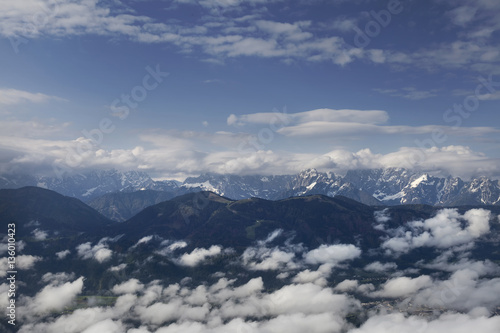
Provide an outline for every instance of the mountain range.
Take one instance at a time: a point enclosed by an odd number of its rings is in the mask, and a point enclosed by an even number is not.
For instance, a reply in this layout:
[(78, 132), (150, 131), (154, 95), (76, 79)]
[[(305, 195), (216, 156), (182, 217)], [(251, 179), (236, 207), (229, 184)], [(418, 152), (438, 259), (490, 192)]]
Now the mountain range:
[(209, 173), (185, 179), (183, 183), (173, 180), (154, 181), (147, 173), (134, 171), (122, 172), (115, 170), (97, 170), (61, 178), (51, 177), (40, 177), (19, 174), (0, 176), (0, 188), (19, 188), (25, 186), (36, 186), (53, 190), (64, 195), (77, 198), (87, 203), (109, 218), (122, 222), (147, 207), (182, 194), (203, 191), (210, 191), (233, 200), (256, 198), (271, 200), (278, 200), (293, 197), (319, 194), (331, 197), (341, 195), (368, 205), (426, 204), (436, 206), (481, 205), (500, 205), (500, 186), (498, 180), (481, 177), (465, 180), (454, 176), (440, 177), (426, 173), (399, 168), (350, 170), (344, 176), (329, 172), (319, 172), (313, 168), (294, 175), (276, 175), (270, 176), (260, 175), (240, 176)]
[[(500, 252), (499, 223), (500, 206), (464, 206), (454, 209), (425, 205), (370, 206), (342, 196), (306, 195), (276, 200), (257, 198), (233, 200), (208, 191), (187, 193), (149, 206), (123, 222), (111, 221), (82, 201), (43, 188), (30, 186), (17, 189), (0, 189), (0, 219), (6, 224), (15, 222), (17, 262), (20, 267), (17, 310), (30, 316), (21, 317), (22, 332), (55, 332), (65, 330), (63, 326), (41, 326), (49, 329), (33, 329), (29, 320), (39, 320), (28, 310), (40, 308), (50, 325), (68, 325), (68, 332), (108, 332), (107, 326), (97, 326), (96, 330), (84, 330), (70, 323), (97, 322), (102, 314), (114, 316), (136, 329), (144, 327), (144, 309), (167, 316), (149, 326), (156, 329), (159, 324), (177, 325), (169, 314), (169, 309), (178, 309), (184, 313), (210, 307), (205, 303), (221, 299), (228, 303), (214, 306), (213, 310), (254, 308), (259, 296), (265, 300), (262, 316), (281, 315), (274, 304), (306, 304), (305, 308), (313, 307), (326, 296), (338, 300), (354, 300), (357, 306), (348, 312), (349, 324), (359, 328), (367, 318), (365, 312), (391, 308), (413, 315), (438, 316), (449, 308), (468, 312), (482, 304), (500, 312), (498, 297)], [(138, 203), (135, 197), (142, 194), (141, 201), (160, 200), (167, 192), (144, 190), (136, 192), (120, 192), (123, 206)], [(395, 301), (420, 302), (419, 294), (409, 299), (400, 289), (423, 293), (424, 306), (401, 306)], [(432, 296), (457, 291), (463, 292), (444, 305)], [(253, 303), (238, 303), (226, 297), (231, 294), (248, 296)], [(195, 307), (189, 308), (172, 297), (172, 292), (184, 295)], [(330, 306), (320, 303), (320, 310), (332, 312), (336, 305), (333, 301)], [(4, 256), (0, 276), (6, 276), (7, 258)], [(454, 284), (456, 275), (465, 280)], [(8, 331), (1, 322), (0, 331)], [(478, 292), (489, 296), (477, 298)]]

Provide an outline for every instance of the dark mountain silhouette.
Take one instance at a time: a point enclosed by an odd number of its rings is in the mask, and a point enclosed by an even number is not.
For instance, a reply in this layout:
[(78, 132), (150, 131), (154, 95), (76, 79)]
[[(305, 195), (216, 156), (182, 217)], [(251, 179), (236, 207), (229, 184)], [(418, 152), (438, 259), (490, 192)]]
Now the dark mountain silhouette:
[(94, 231), (112, 222), (90, 207), (79, 200), (71, 197), (67, 197), (53, 191), (35, 187), (24, 187), (19, 189), (8, 189), (0, 190), (0, 218), (4, 224), (12, 222), (16, 222), (18, 231), (21, 232), (27, 228), (32, 227), (38, 227), (44, 230), (53, 231), (60, 233)]

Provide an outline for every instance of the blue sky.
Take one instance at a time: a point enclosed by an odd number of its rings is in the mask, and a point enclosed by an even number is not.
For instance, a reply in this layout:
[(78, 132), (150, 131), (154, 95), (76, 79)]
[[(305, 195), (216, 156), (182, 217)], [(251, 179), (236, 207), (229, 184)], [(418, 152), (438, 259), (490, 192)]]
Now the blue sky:
[(76, 172), (97, 168), (145, 171), (158, 178), (181, 178), (206, 172), (242, 174), (286, 174), (312, 167), (339, 172), (354, 168), (404, 167), (465, 177), (483, 175), (499, 177), (500, 133), (498, 108), (500, 99), (500, 3), (494, 0), (354, 1), (217, 0), (129, 1), (106, 1), (28, 0), (22, 2), (0, 1), (0, 170), (4, 173), (22, 170), (39, 173)]

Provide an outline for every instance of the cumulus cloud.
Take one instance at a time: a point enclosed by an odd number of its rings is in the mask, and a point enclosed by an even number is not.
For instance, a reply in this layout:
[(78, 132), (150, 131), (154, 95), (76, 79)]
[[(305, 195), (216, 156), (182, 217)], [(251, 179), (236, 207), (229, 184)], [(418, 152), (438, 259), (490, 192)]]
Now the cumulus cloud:
[(384, 263), (378, 262), (380, 261), (376, 261), (374, 262), (369, 264), (364, 267), (365, 271), (382, 272), (386, 272), (390, 270), (394, 270), (397, 269), (397, 264), (393, 262)]
[(67, 257), (71, 252), (71, 251), (67, 249), (68, 250), (64, 250), (62, 251), (56, 252), (56, 255), (58, 259), (63, 259)]
[[(402, 147), (397, 150), (383, 154), (374, 152), (368, 148), (352, 151), (344, 149), (335, 149), (330, 151), (302, 153), (291, 149), (284, 151), (276, 146), (280, 140), (274, 140), (281, 135), (275, 131), (285, 128), (282, 120), (273, 121), (271, 116), (260, 116), (253, 122), (271, 120), (271, 125), (265, 124), (265, 139), (250, 133), (239, 133), (219, 132), (215, 133), (166, 131), (170, 133), (159, 133), (148, 131), (139, 135), (140, 142), (136, 142), (133, 146), (114, 149), (93, 145), (92, 140), (82, 137), (72, 140), (51, 140), (44, 137), (54, 135), (54, 130), (65, 128), (63, 124), (33, 128), (19, 125), (21, 132), (7, 130), (0, 138), (0, 147), (17, 156), (0, 166), (7, 169), (34, 167), (38, 170), (45, 166), (49, 174), (53, 164), (64, 170), (80, 171), (98, 168), (115, 168), (121, 170), (146, 170), (150, 173), (165, 178), (183, 179), (187, 176), (208, 172), (245, 175), (252, 174), (293, 174), (309, 168), (315, 168), (321, 171), (331, 171), (342, 173), (350, 169), (359, 169), (393, 167), (401, 167), (466, 178), (479, 175), (496, 176), (500, 175), (500, 171), (497, 160), (464, 146), (451, 145), (439, 147), (424, 146)], [(293, 147), (296, 140), (304, 142), (304, 138), (288, 137), (289, 146)], [(356, 137), (369, 135), (365, 129), (361, 132), (357, 129), (354, 134)], [(349, 123), (338, 122), (343, 131), (349, 128)], [(352, 134), (345, 134), (342, 138), (350, 140)], [(235, 118), (235, 124), (246, 121)], [(307, 119), (320, 116), (310, 114)], [(370, 124), (361, 124), (365, 126), (379, 126)], [(404, 129), (404, 135), (411, 133)]]
[(292, 280), (292, 282), (297, 283), (313, 283), (322, 286), (326, 286), (328, 282), (327, 279), (331, 274), (333, 266), (330, 264), (322, 264), (316, 271), (312, 271), (308, 269), (302, 271), (297, 274)]
[(361, 250), (357, 247), (351, 244), (347, 245), (343, 244), (338, 244), (336, 245), (322, 245), (318, 248), (310, 251), (304, 255), (305, 262), (309, 264), (336, 264), (347, 260), (351, 260), (357, 258), (362, 254)]
[(270, 245), (279, 237), (283, 235), (283, 229), (278, 229), (271, 232), (264, 240), (258, 240), (254, 246), (251, 246), (246, 249), (241, 256), (242, 262), (247, 269), (256, 271), (281, 270), (285, 273), (289, 270), (293, 270), (302, 267), (296, 254), (304, 251), (302, 244), (293, 244), (290, 239), (286, 240), (284, 245), (271, 247)]
[[(15, 266), (17, 269), (24, 270), (28, 270), (33, 268), (36, 262), (40, 261), (43, 259), (42, 258), (38, 256), (28, 255), (17, 255), (15, 259)], [(4, 258), (0, 258), (0, 277), (4, 277), (7, 275), (7, 271), (10, 270), (8, 264), (8, 258), (6, 257), (2, 257)]]
[(217, 245), (212, 245), (209, 249), (201, 248), (195, 248), (192, 252), (181, 255), (178, 260), (178, 264), (185, 266), (194, 267), (211, 257), (219, 255), (222, 251), (222, 247)]
[(116, 294), (133, 294), (143, 289), (144, 285), (134, 278), (131, 279), (118, 285), (116, 285), (112, 288), (112, 292)]
[(110, 267), (109, 270), (113, 272), (117, 272), (122, 270), (126, 268), (127, 264), (123, 263), (122, 264), (118, 264), (120, 265)]
[(48, 313), (51, 311), (59, 311), (72, 302), (76, 295), (82, 292), (83, 284), (83, 277), (81, 277), (72, 282), (67, 282), (61, 285), (55, 285), (51, 284), (46, 286), (29, 301), (26, 301), (26, 306), (30, 311), (28, 312), (39, 314)]
[(110, 250), (107, 243), (109, 239), (107, 238), (102, 238), (96, 245), (92, 246), (90, 241), (79, 245), (76, 247), (77, 253), (82, 259), (93, 259), (101, 263), (110, 260), (114, 252)]
[(182, 249), (188, 246), (187, 242), (183, 241), (178, 241), (164, 240), (166, 241), (162, 241), (160, 245), (162, 247), (158, 250), (154, 252), (156, 253), (165, 256), (170, 256), (177, 250)]
[(350, 333), (382, 333), (391, 332), (424, 333), (438, 333), (447, 331), (452, 332), (462, 332), (479, 331), (483, 333), (492, 333), (497, 331), (500, 326), (500, 317), (497, 316), (489, 318), (484, 316), (476, 318), (465, 314), (446, 314), (441, 316), (437, 319), (428, 321), (423, 318), (415, 316), (406, 317), (400, 313), (381, 315), (373, 316), (358, 329), (351, 330)]
[(46, 283), (50, 283), (52, 285), (60, 285), (74, 279), (74, 274), (72, 273), (69, 274), (65, 272), (53, 273), (50, 272), (45, 274), (42, 277), (42, 282)]
[(358, 281), (357, 280), (353, 280), (347, 279), (336, 285), (335, 290), (337, 290), (343, 292), (352, 291), (357, 289), (359, 285)]
[(426, 275), (423, 275), (416, 278), (402, 277), (394, 278), (389, 280), (383, 285), (381, 290), (372, 293), (371, 296), (374, 297), (384, 297), (397, 298), (407, 296), (414, 293), (423, 288), (432, 284), (432, 281), (430, 277)]
[(36, 229), (32, 231), (32, 234), (35, 239), (35, 240), (40, 241), (46, 240), (48, 236), (48, 232), (38, 229)]
[[(396, 230), (389, 231), (389, 233), (395, 233), (394, 237), (385, 240), (381, 247), (392, 253), (405, 253), (415, 248), (422, 247), (428, 247), (447, 248), (466, 244), (471, 242), (485, 234), (489, 231), (489, 222), (491, 215), (490, 211), (483, 209), (472, 209), (461, 215), (457, 209), (442, 209), (432, 218), (422, 221), (414, 221), (408, 223), (408, 228), (400, 228)], [(464, 228), (460, 225), (463, 220), (468, 225)]]
[[(306, 330), (313, 333), (330, 332), (333, 327), (336, 332), (348, 327), (345, 316), (349, 313), (360, 309), (360, 303), (345, 295), (336, 294), (330, 289), (310, 283), (285, 286), (270, 293), (266, 293), (262, 278), (255, 278), (237, 287), (232, 286), (234, 282), (223, 278), (214, 284), (206, 286), (202, 285), (193, 288), (181, 287), (177, 284), (162, 286), (157, 280), (139, 288), (135, 288), (141, 282), (130, 280), (117, 286), (124, 292), (133, 292), (120, 296), (112, 306), (78, 309), (68, 314), (61, 315), (54, 319), (49, 319), (49, 313), (42, 311), (38, 316), (27, 318), (20, 332), (35, 332), (46, 333), (63, 330), (67, 333), (108, 331), (113, 332), (192, 332), (238, 332), (248, 328), (252, 332), (281, 332), (284, 326), (291, 332), (302, 332)], [(42, 304), (53, 309), (60, 309), (64, 304), (68, 304), (81, 289), (81, 278), (73, 282), (45, 289), (35, 296), (36, 301), (31, 300), (31, 309), (40, 309)], [(130, 320), (140, 322), (142, 326), (134, 328), (124, 323)], [(62, 292), (66, 292), (65, 297), (56, 302), (54, 298)], [(53, 298), (47, 299), (48, 291), (55, 293)]]
[(250, 248), (245, 251), (242, 256), (243, 262), (245, 266), (252, 270), (275, 270), (286, 267), (291, 268), (297, 267), (296, 266), (293, 261), (295, 257), (295, 253), (283, 251), (278, 248), (256, 247), (258, 248)]
[(35, 263), (42, 260), (42, 258), (38, 256), (28, 255), (20, 255), (16, 257), (16, 265), (19, 269), (26, 270), (32, 269)]
[(412, 301), (418, 305), (423, 305), (435, 307), (443, 307), (460, 311), (470, 311), (478, 307), (482, 307), (492, 311), (500, 305), (500, 301), (496, 296), (500, 290), (500, 278), (484, 279), (480, 278), (481, 274), (469, 268), (465, 268), (455, 272), (446, 280), (438, 280), (427, 286), (412, 297)]

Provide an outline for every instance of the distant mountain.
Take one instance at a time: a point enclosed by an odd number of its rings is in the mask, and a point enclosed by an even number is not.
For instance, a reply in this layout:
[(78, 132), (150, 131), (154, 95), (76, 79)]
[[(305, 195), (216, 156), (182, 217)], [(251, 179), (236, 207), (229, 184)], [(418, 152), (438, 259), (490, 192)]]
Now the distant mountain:
[(105, 216), (113, 220), (121, 222), (131, 218), (145, 208), (173, 198), (175, 194), (171, 192), (167, 192), (148, 190), (140, 190), (142, 191), (128, 192), (118, 192), (103, 194), (105, 195), (92, 199), (87, 204)]
[(178, 186), (178, 182), (174, 181), (154, 181), (147, 173), (134, 171), (121, 172), (114, 170), (97, 170), (81, 174), (71, 175), (65, 175), (61, 178), (57, 177), (34, 177), (30, 175), (5, 175), (0, 178), (0, 188), (18, 188), (24, 186), (36, 186), (52, 190), (65, 195), (77, 198), (84, 201), (89, 201), (105, 194), (116, 192), (130, 192), (148, 189), (160, 191), (170, 191), (175, 190)]
[(15, 221), (18, 232), (23, 233), (37, 229), (42, 232), (46, 231), (59, 234), (90, 231), (94, 231), (112, 222), (87, 205), (75, 198), (64, 196), (53, 191), (36, 187), (25, 187), (18, 189), (6, 189), (0, 190), (0, 220), (5, 224)]
[[(210, 173), (188, 178), (182, 183), (175, 181), (156, 181), (143, 172), (120, 172), (116, 170), (98, 171), (58, 178), (11, 175), (0, 176), (0, 188), (17, 188), (27, 185), (37, 186), (50, 189), (66, 195), (75, 197), (89, 203), (107, 217), (117, 220), (127, 219), (139, 210), (157, 202), (158, 200), (140, 191), (149, 190), (169, 193), (160, 195), (155, 193), (161, 199), (199, 191), (210, 191), (234, 200), (245, 199), (255, 197), (270, 200), (277, 200), (291, 197), (318, 194), (329, 196), (341, 195), (368, 205), (422, 204), (447, 206), (464, 205), (500, 205), (500, 186), (498, 181), (482, 177), (476, 178), (466, 181), (456, 177), (438, 177), (425, 173), (399, 168), (387, 168), (385, 169), (351, 170), (344, 175), (339, 175), (329, 172), (319, 172), (313, 169), (307, 170), (295, 175), (282, 175), (268, 176), (258, 175), (248, 176), (226, 175)], [(126, 198), (109, 196), (98, 200), (93, 200), (109, 193), (130, 193)], [(133, 206), (132, 210), (122, 209), (121, 199), (129, 206)]]

